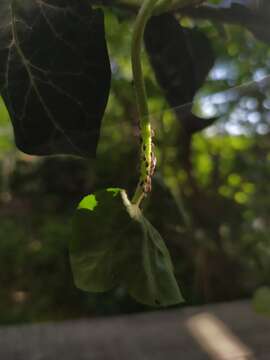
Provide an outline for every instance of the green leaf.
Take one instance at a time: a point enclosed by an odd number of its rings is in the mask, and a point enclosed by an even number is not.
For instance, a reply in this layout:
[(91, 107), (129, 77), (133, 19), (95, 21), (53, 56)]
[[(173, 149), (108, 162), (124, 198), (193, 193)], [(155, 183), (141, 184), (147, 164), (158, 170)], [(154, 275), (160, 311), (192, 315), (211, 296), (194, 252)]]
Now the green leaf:
[(183, 299), (173, 273), (173, 268), (169, 253), (162, 238), (158, 232), (142, 214), (138, 207), (131, 205), (125, 192), (120, 189), (107, 189), (88, 196), (82, 200), (75, 215), (72, 240), (70, 246), (71, 263), (75, 282), (78, 288), (92, 292), (102, 292), (107, 291), (117, 286), (124, 286), (131, 296), (139, 302), (152, 306), (167, 306), (181, 303)]
[(94, 158), (99, 137), (101, 122), (109, 95), (111, 72), (104, 31), (104, 18), (101, 10), (91, 9), (88, 0), (75, 1), (71, 0), (44, 1), (24, 0), (1, 0), (0, 5), (1, 22), (0, 33), (0, 92), (8, 109), (14, 129), (16, 145), (22, 151), (34, 155), (70, 154)]
[(9, 125), (9, 116), (6, 108), (2, 98), (1, 97), (0, 95), (0, 124), (1, 128), (3, 126)]
[(270, 288), (265, 286), (260, 288), (255, 292), (253, 300), (253, 306), (256, 312), (260, 313), (261, 314), (270, 315)]
[(79, 203), (78, 208), (79, 209), (86, 209), (92, 211), (94, 210), (98, 203), (97, 203), (95, 195), (91, 194), (93, 195), (89, 195), (83, 198), (81, 202)]

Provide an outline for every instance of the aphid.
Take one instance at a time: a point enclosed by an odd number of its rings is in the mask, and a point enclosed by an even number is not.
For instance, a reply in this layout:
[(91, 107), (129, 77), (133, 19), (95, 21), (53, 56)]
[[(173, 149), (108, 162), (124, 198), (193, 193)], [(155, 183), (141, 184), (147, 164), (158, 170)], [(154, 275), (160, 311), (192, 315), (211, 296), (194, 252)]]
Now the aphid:
[(150, 176), (153, 176), (156, 168), (157, 160), (154, 154), (152, 152), (151, 157), (151, 165), (150, 172)]
[(143, 191), (147, 194), (147, 193), (151, 192), (151, 187), (152, 189), (151, 182), (151, 178), (148, 174), (146, 177), (146, 179), (144, 185)]

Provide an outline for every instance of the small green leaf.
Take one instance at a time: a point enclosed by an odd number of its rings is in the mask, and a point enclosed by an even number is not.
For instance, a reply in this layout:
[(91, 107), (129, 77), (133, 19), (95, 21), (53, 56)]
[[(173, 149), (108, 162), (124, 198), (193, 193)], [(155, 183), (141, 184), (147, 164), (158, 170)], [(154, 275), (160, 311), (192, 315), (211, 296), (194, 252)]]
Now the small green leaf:
[(75, 282), (78, 288), (92, 292), (102, 292), (107, 291), (117, 286), (122, 286), (126, 288), (131, 296), (141, 303), (153, 306), (167, 306), (179, 303), (183, 300), (173, 272), (173, 268), (169, 253), (163, 240), (158, 232), (142, 214), (138, 207), (130, 203), (125, 192), (120, 189), (107, 189), (88, 196), (82, 200), (75, 215), (72, 240), (70, 246), (71, 263)]
[(98, 203), (97, 203), (95, 195), (92, 194), (92, 195), (85, 196), (79, 204), (78, 207), (78, 209), (84, 209), (92, 211), (94, 210)]
[(270, 288), (268, 287), (260, 287), (255, 293), (253, 300), (253, 306), (256, 312), (260, 313), (261, 314), (270, 315)]

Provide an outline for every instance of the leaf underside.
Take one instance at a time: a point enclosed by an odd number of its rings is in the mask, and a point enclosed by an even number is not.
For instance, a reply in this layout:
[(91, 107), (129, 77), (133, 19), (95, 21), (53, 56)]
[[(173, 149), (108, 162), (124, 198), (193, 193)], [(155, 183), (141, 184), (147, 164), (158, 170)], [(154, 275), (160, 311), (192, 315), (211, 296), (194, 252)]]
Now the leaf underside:
[(46, 0), (42, 1), (34, 0), (1, 0), (0, 7), (0, 92), (8, 109), (14, 129), (16, 144), (21, 151), (34, 155), (69, 154), (90, 157), (95, 156), (101, 123), (109, 93), (111, 73), (104, 32), (104, 22), (102, 10), (92, 10), (87, 0), (76, 1), (70, 0)]
[[(75, 282), (77, 287), (83, 290), (93, 292), (102, 292), (107, 291), (117, 286), (124, 286), (131, 296), (141, 303), (152, 306), (167, 306), (180, 303), (183, 299), (173, 273), (173, 268), (169, 253), (160, 235), (147, 219), (141, 215), (139, 221), (132, 218), (123, 202), (120, 190), (114, 193), (106, 190), (95, 193), (95, 206), (93, 210), (93, 198), (89, 197), (81, 202), (74, 219), (73, 235), (70, 247), (71, 263)], [(89, 200), (89, 207), (86, 206)]]

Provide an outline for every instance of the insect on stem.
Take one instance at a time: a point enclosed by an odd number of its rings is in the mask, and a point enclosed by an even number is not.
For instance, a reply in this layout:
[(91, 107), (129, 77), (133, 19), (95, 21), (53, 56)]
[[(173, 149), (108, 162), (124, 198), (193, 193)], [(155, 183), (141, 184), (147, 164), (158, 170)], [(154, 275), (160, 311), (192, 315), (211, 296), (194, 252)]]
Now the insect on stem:
[(139, 205), (142, 200), (151, 190), (151, 178), (153, 174), (153, 164), (155, 164), (155, 159), (152, 146), (152, 131), (148, 108), (146, 91), (141, 62), (141, 55), (144, 31), (147, 21), (150, 17), (158, 0), (145, 0), (136, 18), (133, 33), (131, 51), (131, 57), (133, 76), (134, 86), (139, 117), (141, 141), (141, 148), (140, 179), (131, 203)]

